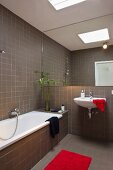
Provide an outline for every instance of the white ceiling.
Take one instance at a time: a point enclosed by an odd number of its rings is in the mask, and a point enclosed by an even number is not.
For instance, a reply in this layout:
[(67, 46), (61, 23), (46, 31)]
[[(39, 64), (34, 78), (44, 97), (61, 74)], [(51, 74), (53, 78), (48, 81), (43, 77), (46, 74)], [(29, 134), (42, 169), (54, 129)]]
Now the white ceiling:
[(109, 39), (108, 44), (113, 44), (113, 14), (104, 17), (100, 17), (95, 19), (93, 19), (83, 22), (71, 25), (66, 27), (61, 27), (63, 28), (56, 29), (49, 31), (46, 32), (46, 36), (47, 35), (64, 46), (72, 51), (74, 50), (83, 49), (98, 47), (102, 46), (103, 42), (98, 42), (94, 43), (84, 44), (82, 40), (78, 37), (78, 34), (82, 33), (87, 32), (93, 31), (105, 28), (108, 28), (110, 37), (110, 41)]
[[(53, 39), (62, 45), (71, 50), (75, 50), (87, 48), (97, 47), (102, 45), (102, 43), (95, 43), (84, 45), (81, 41), (77, 36), (76, 34), (79, 33), (91, 31), (101, 28), (109, 27), (110, 35), (111, 39), (109, 43), (113, 45), (113, 39), (112, 41), (113, 33), (113, 26), (112, 22), (113, 20), (113, 16), (109, 16), (96, 19), (92, 20), (89, 19), (91, 19), (99, 17), (113, 13), (113, 0), (88, 0), (73, 6), (57, 11), (56, 11), (48, 1), (49, 0), (0, 0), (0, 3), (6, 7), (20, 17)], [(72, 23), (76, 23), (78, 24), (71, 25), (69, 24), (74, 24)], [(66, 25), (70, 25), (70, 26), (65, 27)], [(88, 20), (90, 21), (85, 21)], [(63, 28), (58, 28), (61, 27)]]

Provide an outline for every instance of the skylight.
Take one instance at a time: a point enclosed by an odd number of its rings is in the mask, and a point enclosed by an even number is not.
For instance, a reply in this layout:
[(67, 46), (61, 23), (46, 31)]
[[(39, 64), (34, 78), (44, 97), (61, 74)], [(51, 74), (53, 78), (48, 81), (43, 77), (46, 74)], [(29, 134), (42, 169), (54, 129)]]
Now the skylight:
[(53, 6), (56, 10), (58, 10), (74, 5), (80, 3), (84, 1), (87, 1), (85, 0), (48, 0)]
[(84, 43), (90, 43), (94, 42), (105, 41), (111, 39), (109, 37), (109, 33), (107, 28), (103, 29), (90, 32), (79, 34), (78, 35)]

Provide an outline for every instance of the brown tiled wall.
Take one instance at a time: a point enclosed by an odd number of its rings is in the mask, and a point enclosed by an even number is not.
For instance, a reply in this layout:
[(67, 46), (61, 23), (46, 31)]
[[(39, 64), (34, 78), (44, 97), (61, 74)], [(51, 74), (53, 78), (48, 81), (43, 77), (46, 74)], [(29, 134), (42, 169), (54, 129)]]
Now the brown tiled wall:
[[(72, 59), (70, 56), (70, 52), (60, 45), (44, 35), (43, 40), (44, 54), (41, 53), (42, 46), (42, 33), (12, 13), (2, 6), (0, 4), (0, 49), (4, 49), (6, 53), (0, 56), (0, 119), (6, 118), (8, 116), (8, 112), (14, 107), (19, 107), (22, 113), (24, 113), (37, 108), (40, 107), (40, 89), (36, 82), (40, 75), (33, 72), (37, 70), (40, 72), (42, 69), (46, 72), (50, 73), (50, 77), (55, 79), (61, 83), (64, 79), (66, 68), (66, 61), (69, 57), (69, 70), (71, 68), (70, 63), (72, 63), (72, 85), (76, 85), (78, 86), (59, 87), (51, 88), (51, 107), (58, 106), (64, 103), (69, 111), (69, 132), (73, 134), (78, 134), (84, 136), (88, 136), (92, 138), (97, 138), (104, 139), (113, 140), (113, 127), (112, 123), (113, 119), (113, 109), (112, 105), (113, 101), (113, 96), (111, 95), (111, 91), (112, 87), (94, 87), (94, 62), (104, 60), (113, 60), (113, 46), (109, 46), (108, 50), (104, 50), (100, 48), (76, 51), (71, 53)], [(86, 89), (86, 94), (89, 94), (89, 91), (92, 90), (95, 96), (104, 97), (104, 95), (107, 99), (107, 103), (105, 113), (94, 114), (91, 120), (88, 119), (87, 109), (81, 108), (76, 105), (73, 101), (73, 98), (79, 96), (81, 89)], [(41, 61), (43, 57), (43, 67), (41, 67)]]
[[(80, 50), (72, 52), (72, 85), (76, 85), (74, 86), (65, 88), (64, 96), (65, 95), (69, 96), (67, 104), (66, 102), (67, 108), (68, 106), (70, 110), (69, 121), (70, 132), (73, 134), (78, 134), (83, 136), (87, 136), (91, 138), (99, 139), (103, 139), (113, 141), (113, 122), (112, 124), (113, 118), (113, 95), (111, 95), (111, 91), (113, 87), (95, 87), (95, 73), (94, 75), (95, 70), (94, 65), (95, 61), (104, 61), (113, 60), (113, 46), (109, 46), (107, 50), (103, 50), (102, 48), (96, 48), (92, 49)], [(93, 114), (92, 118), (90, 121), (88, 118), (88, 110), (84, 108), (78, 106), (73, 102), (73, 98), (76, 97), (80, 96), (80, 93), (82, 89), (86, 89), (86, 95), (89, 95), (89, 91), (93, 91), (93, 95), (96, 97), (106, 97), (107, 101), (106, 108), (104, 113)]]
[(90, 49), (80, 50), (72, 52), (72, 82), (71, 84), (76, 86), (94, 86), (95, 84), (95, 70), (94, 66), (95, 61), (104, 61), (113, 60), (113, 46), (109, 46), (107, 50), (103, 50), (102, 48), (103, 47)]
[(62, 81), (64, 77), (65, 67), (65, 62), (66, 58), (70, 56), (70, 52), (66, 49), (46, 36), (44, 34), (44, 42), (43, 65), (43, 69), (42, 66), (41, 60), (42, 62), (42, 33), (24, 21), (2, 6), (0, 4), (0, 49), (4, 49), (7, 53), (0, 55), (0, 119), (8, 118), (8, 112), (17, 106), (19, 108), (21, 113), (24, 113), (38, 108), (40, 104), (40, 89), (39, 85), (37, 85), (36, 81), (40, 76), (39, 72), (38, 74), (34, 73), (36, 71), (40, 72), (42, 69), (47, 72), (49, 72), (51, 77), (59, 81)]
[(19, 141), (3, 150), (0, 153), (0, 170), (29, 170), (45, 155), (63, 138), (65, 137), (68, 132), (68, 113), (65, 113), (63, 117), (63, 118), (60, 119), (60, 133), (54, 138), (50, 137), (49, 126), (47, 126), (28, 136)]
[[(64, 49), (57, 43), (46, 36), (44, 38), (44, 46), (43, 63), (43, 68), (44, 72), (46, 72), (50, 73), (50, 76), (48, 76), (52, 79), (55, 79), (57, 84), (59, 85), (63, 85), (62, 84), (65, 78), (66, 69), (70, 69), (69, 70), (69, 76), (67, 76), (69, 82), (70, 82), (71, 68), (71, 52), (70, 52), (64, 48)], [(68, 65), (68, 68), (67, 67)]]
[[(69, 125), (69, 133), (77, 135), (80, 135), (84, 137), (88, 137), (91, 139), (97, 139), (102, 140), (113, 141), (113, 95), (111, 95), (111, 91), (113, 88), (111, 87), (103, 87), (85, 86), (69, 86), (65, 87), (56, 87), (51, 89), (51, 97), (52, 95), (51, 105), (57, 107), (61, 106), (61, 104), (64, 104), (69, 111), (69, 116), (68, 114), (69, 121), (68, 119)], [(106, 97), (107, 101), (104, 113), (101, 112), (97, 110), (93, 110), (94, 112), (91, 119), (89, 119), (88, 114), (88, 109), (83, 108), (74, 103), (73, 99), (80, 96), (80, 93), (82, 89), (85, 89), (86, 93), (86, 96), (88, 96), (90, 91), (92, 91), (94, 96), (97, 97)]]
[[(109, 46), (107, 50), (103, 50), (102, 48), (98, 48), (82, 50), (72, 52), (72, 85), (74, 85), (75, 86), (61, 87), (57, 87), (52, 89), (52, 94), (53, 94), (51, 103), (55, 106), (60, 106), (63, 102), (69, 111), (69, 132), (73, 134), (76, 134), (94, 139), (102, 139), (106, 140), (113, 141), (113, 95), (111, 95), (111, 91), (113, 87), (95, 87), (94, 62), (97, 61), (102, 61), (113, 60), (113, 46)], [(84, 108), (78, 106), (73, 100), (74, 97), (79, 97), (82, 89), (85, 89), (86, 93), (88, 96), (90, 91), (93, 91), (93, 95), (96, 97), (106, 97), (107, 101), (107, 102), (104, 113), (98, 112), (95, 110), (93, 115), (91, 119), (88, 118), (88, 110)]]

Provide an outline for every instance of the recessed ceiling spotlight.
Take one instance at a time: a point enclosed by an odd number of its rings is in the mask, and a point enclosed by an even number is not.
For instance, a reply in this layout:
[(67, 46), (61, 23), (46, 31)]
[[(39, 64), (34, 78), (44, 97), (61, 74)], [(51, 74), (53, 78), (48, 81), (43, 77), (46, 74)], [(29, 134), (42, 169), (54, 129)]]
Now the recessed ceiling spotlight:
[(107, 49), (108, 47), (108, 45), (106, 41), (104, 44), (103, 42), (103, 49)]
[(84, 1), (87, 1), (85, 0), (48, 0), (56, 10), (58, 10), (74, 5), (80, 3)]
[(79, 34), (78, 35), (81, 40), (85, 43), (91, 43), (96, 42), (109, 40), (110, 39), (109, 36), (108, 28), (106, 28), (104, 29), (98, 30), (90, 32)]

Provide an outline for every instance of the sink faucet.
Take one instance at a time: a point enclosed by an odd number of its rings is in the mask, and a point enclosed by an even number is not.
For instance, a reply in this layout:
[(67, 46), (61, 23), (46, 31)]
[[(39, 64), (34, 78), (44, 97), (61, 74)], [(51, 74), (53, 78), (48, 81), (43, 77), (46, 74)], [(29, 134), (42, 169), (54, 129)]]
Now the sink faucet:
[(19, 115), (20, 114), (20, 110), (18, 108), (14, 108), (10, 113), (9, 111), (9, 117), (12, 118)]
[(89, 97), (92, 98), (93, 98), (93, 92), (91, 90), (89, 93)]

